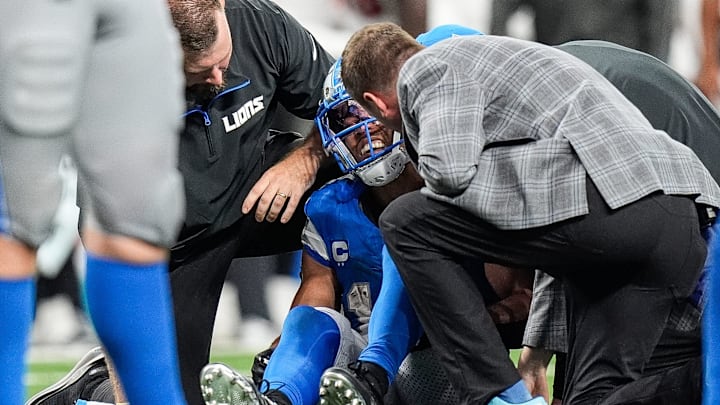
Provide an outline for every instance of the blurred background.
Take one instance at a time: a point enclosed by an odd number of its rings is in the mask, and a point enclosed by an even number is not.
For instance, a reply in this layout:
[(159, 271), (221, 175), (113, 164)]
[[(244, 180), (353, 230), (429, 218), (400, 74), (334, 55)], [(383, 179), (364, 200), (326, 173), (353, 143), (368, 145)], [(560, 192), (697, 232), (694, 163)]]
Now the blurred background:
[(701, 35), (701, 6), (704, 0), (450, 0), (278, 0), (276, 2), (303, 23), (333, 55), (339, 56), (346, 41), (354, 31), (366, 23), (390, 20), (401, 25), (412, 34), (416, 35), (437, 25), (452, 23), (469, 26), (490, 34), (500, 34), (552, 44), (556, 44), (575, 39), (601, 39), (608, 40), (650, 53), (667, 62), (686, 77), (694, 81), (700, 69), (703, 43)]
[[(691, 81), (704, 83), (701, 87), (712, 101), (717, 101), (717, 24), (708, 25), (718, 19), (717, 0), (301, 0), (276, 0), (278, 4), (287, 10), (297, 19), (335, 56), (339, 56), (346, 41), (355, 30), (367, 23), (387, 20), (397, 22), (414, 36), (435, 26), (450, 23), (466, 25), (490, 34), (505, 35), (552, 44), (560, 43), (575, 39), (601, 39), (608, 40), (650, 53), (667, 63)], [(213, 352), (254, 353), (268, 346), (278, 334), (294, 293), (299, 283), (299, 252), (284, 255), (236, 260), (229, 274), (217, 317)], [(98, 342), (83, 311), (83, 298), (76, 288), (83, 278), (82, 252), (78, 251), (56, 278), (40, 278), (35, 326), (32, 338), (31, 361), (76, 360)], [(277, 126), (305, 131), (312, 123), (289, 120)], [(711, 40), (703, 40), (702, 28), (707, 30), (705, 37)], [(703, 11), (711, 16), (703, 21)]]

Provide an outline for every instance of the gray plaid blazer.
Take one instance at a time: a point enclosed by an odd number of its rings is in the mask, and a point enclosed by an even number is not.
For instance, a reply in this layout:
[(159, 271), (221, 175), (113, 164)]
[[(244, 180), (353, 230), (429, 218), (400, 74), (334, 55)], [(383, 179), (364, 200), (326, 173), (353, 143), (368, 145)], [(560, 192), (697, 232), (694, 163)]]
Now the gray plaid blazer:
[(667, 194), (692, 196), (696, 202), (720, 207), (720, 188), (693, 152), (661, 131), (655, 130), (639, 111), (614, 86), (587, 64), (564, 52), (541, 44), (511, 38), (485, 35), (453, 38), (427, 48), (410, 58), (401, 69), (397, 84), (398, 95), (405, 133), (418, 153), (418, 168), (427, 185), (422, 192), (434, 198), (452, 203), (475, 214), (502, 229), (523, 229), (546, 225), (588, 213), (585, 183), (587, 176), (593, 181), (610, 208), (619, 208), (660, 189)]

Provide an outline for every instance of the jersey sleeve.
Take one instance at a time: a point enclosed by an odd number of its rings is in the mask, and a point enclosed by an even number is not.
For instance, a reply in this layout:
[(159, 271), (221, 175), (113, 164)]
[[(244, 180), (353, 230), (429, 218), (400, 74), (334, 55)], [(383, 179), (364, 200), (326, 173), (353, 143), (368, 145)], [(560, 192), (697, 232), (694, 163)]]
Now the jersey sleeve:
[(352, 229), (352, 222), (348, 222), (348, 215), (344, 203), (348, 201), (353, 201), (364, 186), (361, 182), (353, 181), (348, 175), (331, 181), (312, 193), (306, 202), (304, 208), (307, 219), (302, 235), (303, 249), (308, 253), (319, 263), (331, 268), (335, 268), (334, 257), (330, 256), (331, 250), (330, 245), (335, 238), (345, 239), (345, 230), (348, 226)]
[(428, 57), (426, 52), (426, 57), (411, 58), (402, 68), (398, 82), (398, 97), (401, 102), (401, 112), (404, 123), (418, 154), (418, 169), (425, 181), (427, 188), (436, 194), (448, 197), (454, 197), (463, 193), (477, 174), (477, 160), (485, 145), (485, 137), (482, 120), (486, 96), (483, 87), (477, 83), (456, 66), (452, 66), (440, 57), (432, 55)]
[(310, 219), (308, 219), (302, 233), (301, 238), (304, 250), (319, 263), (327, 267), (330, 267), (329, 257), (325, 242), (315, 226)]

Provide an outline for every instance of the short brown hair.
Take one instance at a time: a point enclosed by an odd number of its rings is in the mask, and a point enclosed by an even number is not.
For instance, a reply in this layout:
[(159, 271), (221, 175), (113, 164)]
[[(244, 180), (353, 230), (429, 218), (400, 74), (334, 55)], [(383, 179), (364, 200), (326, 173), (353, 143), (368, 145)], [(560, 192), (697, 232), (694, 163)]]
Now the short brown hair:
[(178, 31), (186, 62), (196, 60), (203, 56), (205, 52), (209, 51), (217, 39), (218, 35), (217, 20), (217, 11), (223, 11), (223, 7), (219, 0), (167, 0), (174, 25)]
[(344, 85), (351, 96), (359, 100), (365, 91), (393, 91), (399, 70), (407, 59), (424, 48), (408, 33), (395, 23), (376, 23), (367, 25), (352, 35), (342, 53), (342, 65), (341, 74)]

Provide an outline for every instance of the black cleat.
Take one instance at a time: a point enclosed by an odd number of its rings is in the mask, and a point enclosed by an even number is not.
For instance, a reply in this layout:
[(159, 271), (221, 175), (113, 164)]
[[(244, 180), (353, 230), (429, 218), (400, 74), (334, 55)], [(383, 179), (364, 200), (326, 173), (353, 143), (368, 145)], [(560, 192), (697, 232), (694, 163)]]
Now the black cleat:
[(85, 354), (65, 376), (57, 382), (34, 395), (24, 405), (74, 405), (78, 399), (88, 399), (98, 385), (109, 378), (107, 366), (105, 362), (105, 357), (104, 353), (100, 347), (95, 347)]
[[(333, 367), (325, 371), (321, 377), (320, 386), (320, 405), (379, 405), (383, 403), (382, 399), (387, 391), (388, 382), (384, 370), (374, 364), (358, 361), (347, 368)], [(374, 368), (374, 372), (369, 371)]]

